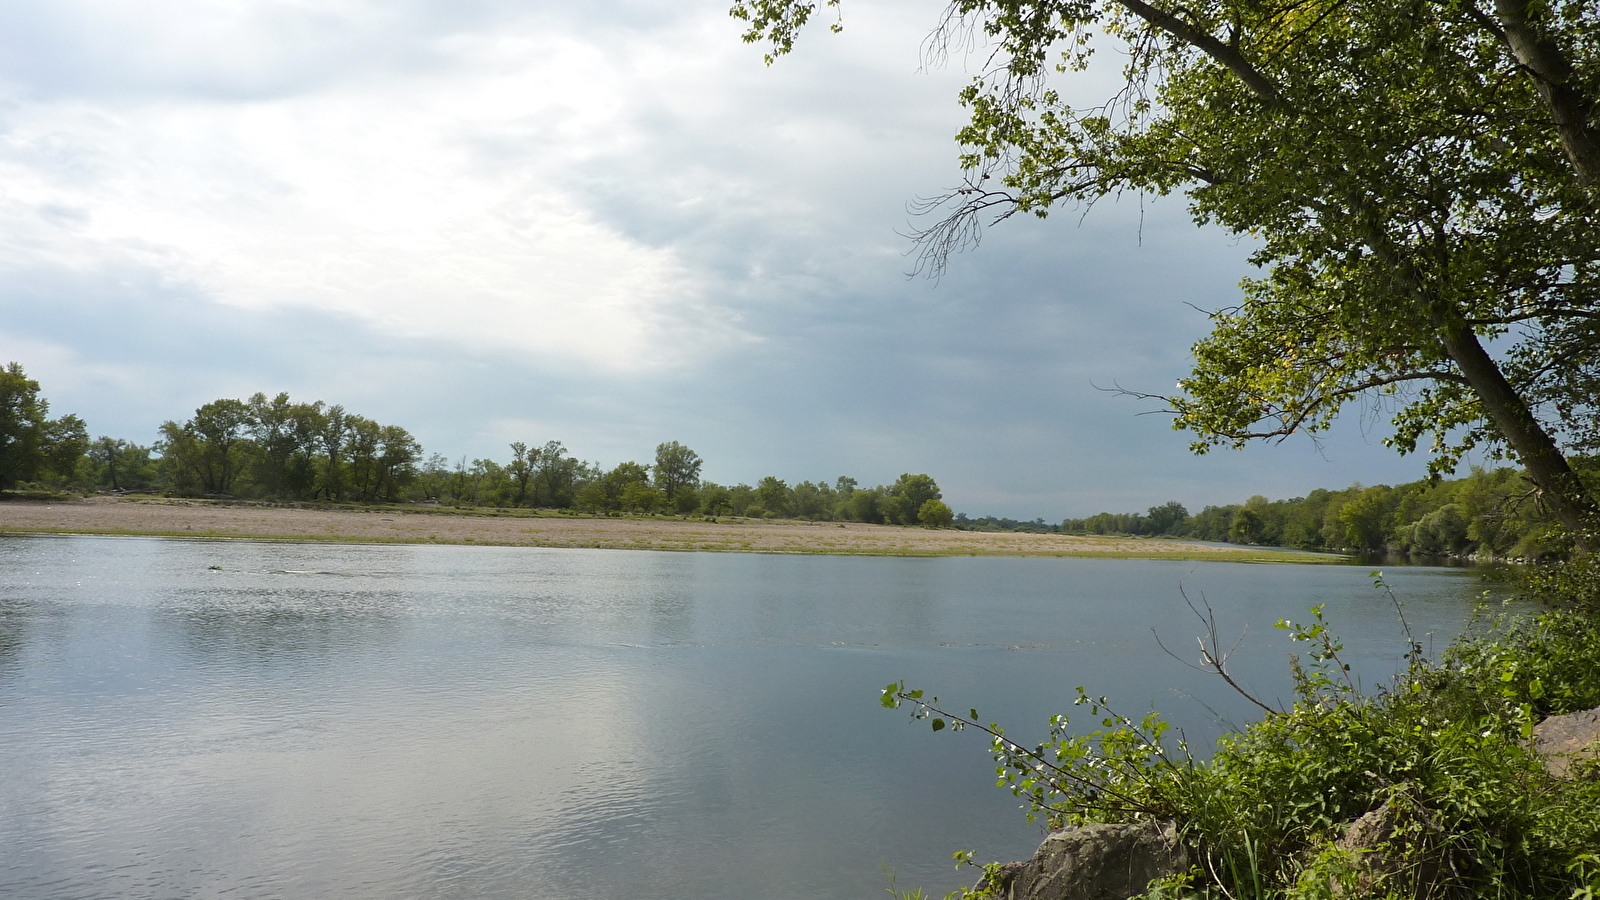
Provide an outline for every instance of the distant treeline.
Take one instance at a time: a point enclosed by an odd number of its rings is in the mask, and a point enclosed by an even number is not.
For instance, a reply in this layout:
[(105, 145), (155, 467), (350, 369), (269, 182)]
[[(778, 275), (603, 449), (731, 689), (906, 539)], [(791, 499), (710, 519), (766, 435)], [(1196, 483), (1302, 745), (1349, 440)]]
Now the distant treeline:
[(1060, 533), (1063, 529), (1061, 525), (1047, 523), (1043, 518), (1026, 521), (1009, 518), (989, 516), (970, 518), (964, 513), (958, 513), (953, 520), (954, 527), (965, 530), (996, 532)]
[(1193, 516), (1177, 501), (1151, 508), (1145, 513), (1103, 513), (1083, 519), (1067, 519), (1061, 524), (1064, 532), (1083, 534), (1171, 535), (1205, 540), (1323, 550), (1517, 558), (1540, 558), (1565, 551), (1557, 522), (1538, 505), (1530, 482), (1513, 468), (1475, 469), (1466, 478), (1364, 487), (1358, 484), (1340, 491), (1317, 489), (1304, 497), (1273, 501), (1259, 495), (1237, 505), (1208, 506)]
[(601, 514), (639, 513), (790, 518), (1050, 533), (1157, 535), (1306, 549), (1537, 558), (1565, 551), (1555, 519), (1540, 509), (1529, 482), (1515, 469), (1475, 470), (1465, 479), (1316, 491), (1287, 501), (1254, 496), (1242, 504), (1206, 507), (1193, 516), (1178, 501), (1151, 508), (1144, 513), (1105, 513), (1060, 523), (952, 514), (932, 476), (904, 473), (893, 484), (864, 488), (853, 478), (791, 484), (772, 475), (750, 484), (724, 485), (701, 479), (703, 462), (696, 452), (675, 441), (657, 445), (653, 463), (624, 462), (610, 468), (578, 459), (560, 442), (512, 443), (505, 461), (429, 456), (409, 432), (322, 402), (294, 402), (286, 393), (217, 400), (200, 407), (188, 421), (165, 421), (151, 447), (105, 436), (90, 440), (85, 424), (72, 414), (52, 419), (38, 385), (15, 362), (0, 371), (0, 487), (156, 492), (184, 496), (328, 502), (422, 502), (465, 507), (538, 508)]
[(52, 421), (37, 384), (12, 363), (0, 384), (0, 408), (26, 409), (0, 421), (0, 489), (29, 484), (42, 488), (156, 492), (185, 496), (328, 502), (425, 502), (467, 507), (568, 509), (589, 513), (658, 513), (776, 517), (949, 527), (953, 516), (932, 476), (905, 473), (891, 485), (862, 488), (854, 478), (793, 484), (771, 475), (754, 484), (723, 485), (701, 479), (703, 462), (696, 452), (676, 441), (657, 445), (653, 464), (626, 461), (608, 469), (573, 456), (560, 441), (509, 444), (509, 459), (450, 460), (439, 454), (428, 455), (405, 427), (384, 424), (322, 401), (294, 402), (286, 393), (217, 400), (198, 408), (189, 420), (162, 423), (159, 441), (149, 447), (105, 436), (90, 440), (82, 422), (71, 415)]

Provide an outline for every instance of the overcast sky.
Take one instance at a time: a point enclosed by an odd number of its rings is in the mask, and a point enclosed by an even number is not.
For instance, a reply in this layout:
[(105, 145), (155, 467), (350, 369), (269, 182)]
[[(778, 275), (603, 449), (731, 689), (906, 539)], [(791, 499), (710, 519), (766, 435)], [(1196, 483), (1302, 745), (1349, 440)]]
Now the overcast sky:
[[(94, 432), (150, 444), (159, 425), (213, 399), (285, 391), (409, 428), (430, 453), (507, 460), (509, 442), (561, 440), (578, 456), (604, 464), (651, 459), (656, 443), (678, 439), (706, 458), (705, 477), (727, 483), (760, 479), (892, 481), (901, 471), (932, 473), (957, 511), (1053, 520), (1179, 500), (1190, 507), (1421, 477), (1423, 460), (1399, 458), (1379, 444), (1383, 419), (1352, 408), (1332, 437), (1194, 457), (1166, 419), (1095, 385), (1166, 391), (1182, 375), (1208, 309), (1235, 299), (1249, 247), (1220, 232), (1196, 229), (1179, 200), (1139, 198), (992, 228), (979, 249), (955, 257), (944, 280), (908, 279), (907, 202), (955, 184), (963, 59), (925, 70), (919, 45), (941, 9), (935, 1), (851, 0), (841, 36), (815, 26), (792, 55), (769, 69), (715, 0), (0, 0), (0, 361), (21, 361), (59, 413), (77, 412)], [(1093, 100), (1105, 87), (1090, 76), (1068, 89)]]

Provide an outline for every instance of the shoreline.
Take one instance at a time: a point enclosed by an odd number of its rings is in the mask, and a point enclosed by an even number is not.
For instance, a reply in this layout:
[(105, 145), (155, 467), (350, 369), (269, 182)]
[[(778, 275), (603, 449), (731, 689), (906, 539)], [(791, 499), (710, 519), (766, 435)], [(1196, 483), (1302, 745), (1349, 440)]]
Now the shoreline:
[(272, 505), (255, 502), (101, 496), (75, 500), (8, 500), (0, 503), (0, 535), (19, 534), (167, 537), (224, 540), (530, 547), (908, 557), (969, 556), (1026, 557), (1084, 557), (1336, 565), (1344, 557), (1241, 547), (1226, 547), (1167, 539), (969, 531), (855, 523), (729, 518), (708, 519), (653, 516), (593, 517), (543, 510), (458, 509), (437, 507)]

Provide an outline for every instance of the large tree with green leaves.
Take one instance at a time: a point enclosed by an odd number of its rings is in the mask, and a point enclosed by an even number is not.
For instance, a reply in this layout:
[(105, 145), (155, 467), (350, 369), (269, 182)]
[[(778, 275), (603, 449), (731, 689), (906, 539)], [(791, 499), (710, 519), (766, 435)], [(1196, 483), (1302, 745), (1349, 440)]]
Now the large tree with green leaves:
[(158, 445), (163, 456), (173, 468), (176, 481), (185, 489), (197, 488), (208, 494), (229, 494), (247, 460), (251, 446), (250, 430), (252, 419), (250, 406), (240, 400), (223, 398), (199, 407), (187, 423), (167, 421), (159, 428), (162, 438)]
[(319, 436), (327, 425), (322, 402), (293, 403), (286, 392), (269, 399), (259, 391), (248, 399), (249, 416), (248, 429), (255, 443), (254, 476), (258, 488), (270, 496), (302, 498), (310, 495), (315, 485), (315, 461), (319, 448)]
[[(1435, 472), (1452, 469), (1466, 450), (1479, 447), (1520, 460), (1553, 513), (1576, 535), (1595, 530), (1599, 510), (1566, 455), (1600, 447), (1600, 223), (1595, 214), (1600, 195), (1600, 9), (1577, 0), (953, 0), (930, 45), (936, 53), (968, 30), (985, 35), (993, 56), (961, 96), (972, 117), (961, 133), (966, 182), (942, 199), (940, 219), (922, 235), (925, 261), (937, 271), (950, 252), (976, 240), (982, 225), (1020, 212), (1036, 214), (1129, 191), (1185, 194), (1195, 219), (1247, 237), (1262, 276), (1246, 281), (1238, 304), (1212, 313), (1213, 332), (1195, 346), (1195, 369), (1168, 401), (1177, 427), (1195, 432), (1196, 451), (1325, 430), (1343, 405), (1361, 399), (1392, 405), (1398, 451), (1428, 447)], [(732, 13), (748, 22), (747, 41), (768, 40), (772, 57), (786, 53), (817, 5), (803, 0), (737, 0)], [(1059, 81), (1114, 58), (1124, 65), (1121, 88), (1096, 106), (1069, 104)]]
[(0, 490), (43, 476), (53, 475), (70, 480), (88, 445), (88, 436), (83, 421), (73, 414), (54, 419), (49, 418), (49, 401), (42, 396), (39, 383), (27, 376), (21, 364), (12, 362), (0, 370)]
[(672, 500), (680, 489), (693, 489), (698, 486), (703, 462), (696, 452), (676, 441), (658, 444), (656, 451), (656, 462), (653, 468), (656, 487), (664, 491), (667, 499)]
[(903, 473), (888, 489), (882, 503), (882, 510), (887, 520), (892, 524), (912, 525), (920, 522), (920, 511), (929, 500), (942, 500), (942, 494), (935, 480), (927, 474)]

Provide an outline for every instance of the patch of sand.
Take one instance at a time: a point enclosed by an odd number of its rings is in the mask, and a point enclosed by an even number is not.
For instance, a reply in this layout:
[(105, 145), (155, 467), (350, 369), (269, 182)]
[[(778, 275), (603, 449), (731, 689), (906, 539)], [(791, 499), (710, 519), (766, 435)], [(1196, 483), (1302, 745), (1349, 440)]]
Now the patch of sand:
[(434, 507), (374, 508), (283, 506), (196, 500), (96, 497), (69, 501), (7, 501), (0, 504), (0, 533), (65, 533), (313, 541), (426, 543), (585, 548), (899, 556), (1099, 556), (1289, 562), (1327, 562), (1327, 556), (1209, 545), (1172, 540), (1017, 533), (994, 533), (849, 523), (723, 518), (717, 521), (658, 517), (588, 517), (534, 513), (529, 510), (464, 512)]

